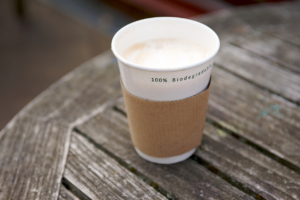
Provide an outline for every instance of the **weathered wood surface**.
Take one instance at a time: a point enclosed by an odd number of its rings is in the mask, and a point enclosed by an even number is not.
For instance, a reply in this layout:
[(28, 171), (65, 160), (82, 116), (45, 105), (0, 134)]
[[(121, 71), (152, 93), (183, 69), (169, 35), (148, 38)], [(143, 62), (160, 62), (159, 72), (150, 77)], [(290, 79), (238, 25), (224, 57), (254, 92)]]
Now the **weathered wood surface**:
[(158, 165), (146, 161), (137, 155), (131, 142), (127, 120), (125, 116), (120, 113), (115, 111), (111, 108), (108, 108), (104, 113), (98, 115), (87, 122), (79, 126), (78, 129), (98, 144), (125, 162), (153, 182), (167, 192), (166, 196), (181, 199), (233, 199), (253, 199), (247, 195), (220, 178), (198, 163), (190, 159), (180, 163), (171, 165)]
[(58, 198), (63, 172), (66, 161), (70, 135), (71, 135), (71, 130), (53, 123), (42, 122), (28, 117), (21, 117), (13, 120), (6, 128), (1, 131), (0, 136), (0, 199), (3, 200), (28, 199), (35, 199), (50, 200)]
[(60, 189), (58, 200), (81, 200), (78, 198), (71, 192), (62, 185)]
[[(130, 141), (126, 117), (111, 107), (121, 96), (117, 63), (110, 51), (84, 64), (64, 77), (40, 95), (20, 112), (0, 134), (0, 199), (77, 199), (65, 187), (60, 188), (72, 128), (76, 127), (92, 140), (96, 148), (101, 147), (99, 151), (90, 151), (97, 158), (103, 154), (102, 150), (109, 152), (105, 158), (114, 157), (124, 162), (124, 174), (129, 170), (161, 192), (166, 198), (191, 199), (251, 199), (250, 194), (257, 199), (299, 199), (300, 145), (300, 120), (299, 103), (300, 97), (299, 60), (298, 55), (300, 44), (299, 36), (300, 2), (295, 3), (284, 3), (273, 6), (265, 5), (215, 13), (198, 19), (214, 29), (220, 37), (222, 42), (220, 54), (216, 57), (216, 62), (219, 67), (214, 68), (213, 80), (207, 116), (212, 123), (236, 137), (240, 137), (240, 141), (209, 124), (206, 126), (203, 144), (194, 156), (210, 164), (199, 163), (191, 159), (175, 165), (163, 166), (150, 163), (137, 156)], [(80, 191), (86, 188), (79, 198), (89, 198), (88, 194), (97, 195), (97, 191), (88, 192), (95, 186), (86, 185), (84, 180), (94, 183), (103, 182), (96, 176), (87, 176), (67, 179), (67, 170), (64, 180), (69, 180), (68, 184), (79, 187)], [(125, 111), (120, 99), (118, 110)], [(84, 167), (88, 167), (88, 162), (74, 167)]]
[(142, 199), (148, 200), (157, 199), (167, 199), (149, 185), (124, 168), (116, 161), (100, 150), (82, 136), (75, 132), (73, 132), (71, 141), (69, 154), (64, 175), (66, 181), (72, 183), (72, 187), (78, 188), (80, 190), (90, 199)]

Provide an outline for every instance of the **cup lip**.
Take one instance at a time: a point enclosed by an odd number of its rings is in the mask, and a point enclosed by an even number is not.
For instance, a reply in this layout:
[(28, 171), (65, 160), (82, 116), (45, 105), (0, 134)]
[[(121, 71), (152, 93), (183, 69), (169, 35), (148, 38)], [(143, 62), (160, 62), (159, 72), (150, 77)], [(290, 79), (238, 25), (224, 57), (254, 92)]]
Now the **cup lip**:
[[(213, 58), (218, 52), (220, 47), (220, 41), (218, 35), (209, 27), (204, 24), (201, 23), (193, 20), (183, 18), (175, 17), (152, 17), (154, 18), (149, 18), (136, 21), (129, 24), (121, 28), (114, 36), (112, 40), (111, 47), (112, 50), (117, 59), (123, 63), (128, 66), (147, 71), (164, 72), (179, 71), (188, 69), (196, 67), (201, 65), (207, 62)], [(151, 68), (150, 68), (130, 62), (123, 58), (117, 51), (115, 47), (116, 41), (119, 36), (127, 29), (131, 26), (136, 24), (143, 23), (146, 21), (155, 20), (161, 20), (159, 19), (164, 19), (179, 20), (184, 21), (188, 23), (192, 23), (196, 25), (204, 27), (214, 35), (217, 41), (217, 43), (216, 47), (212, 53), (206, 58), (196, 63), (184, 66), (173, 69)]]

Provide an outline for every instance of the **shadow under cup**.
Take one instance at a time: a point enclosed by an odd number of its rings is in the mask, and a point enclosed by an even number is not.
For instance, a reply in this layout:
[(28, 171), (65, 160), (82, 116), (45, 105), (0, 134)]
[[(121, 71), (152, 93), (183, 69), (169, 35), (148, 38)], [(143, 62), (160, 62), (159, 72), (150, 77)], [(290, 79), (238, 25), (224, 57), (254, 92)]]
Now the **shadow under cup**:
[[(220, 42), (218, 37), (215, 32), (205, 25), (195, 21), (186, 19), (171, 17), (159, 17), (157, 18), (151, 18), (135, 22), (128, 25), (119, 30), (115, 35), (112, 41), (112, 50), (118, 61), (123, 85), (128, 92), (137, 97), (148, 100), (155, 101), (172, 101), (185, 99), (193, 96), (201, 92), (206, 89), (210, 80), (211, 72), (213, 64), (213, 59), (219, 50)], [(195, 63), (189, 65), (181, 66), (174, 68), (158, 68), (154, 66), (150, 68), (133, 63), (126, 60), (122, 57), (123, 52), (131, 46), (135, 44), (154, 39), (160, 39), (162, 38), (179, 39), (195, 43), (205, 48), (208, 52), (207, 56)], [(154, 157), (146, 154), (136, 148), (138, 154), (145, 159), (155, 163), (168, 164), (182, 161), (190, 156), (196, 150), (193, 149), (180, 155), (175, 155), (171, 157)]]

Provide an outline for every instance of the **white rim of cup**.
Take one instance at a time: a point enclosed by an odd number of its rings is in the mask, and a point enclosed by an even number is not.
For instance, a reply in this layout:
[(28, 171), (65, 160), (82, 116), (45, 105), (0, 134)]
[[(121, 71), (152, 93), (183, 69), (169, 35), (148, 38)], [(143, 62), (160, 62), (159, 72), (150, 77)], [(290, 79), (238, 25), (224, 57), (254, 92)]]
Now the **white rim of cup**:
[[(166, 71), (164, 72), (177, 71), (184, 70), (192, 68), (199, 66), (213, 58), (218, 52), (220, 47), (220, 42), (219, 38), (215, 32), (212, 29), (205, 25), (199, 22), (193, 20), (175, 17), (152, 17), (154, 18), (149, 18), (137, 21), (129, 24), (120, 29), (113, 37), (111, 47), (114, 54), (117, 58), (119, 60), (125, 64), (129, 66), (147, 71)], [(158, 20), (161, 19), (172, 19), (184, 21), (188, 23), (192, 23), (196, 25), (204, 27), (214, 35), (217, 41), (217, 44), (215, 50), (206, 58), (200, 61), (193, 64), (180, 67), (179, 67), (175, 69), (170, 69), (152, 68), (148, 68), (128, 61), (123, 58), (120, 55), (117, 51), (115, 47), (115, 45), (116, 41), (120, 34), (130, 27), (131, 26), (135, 24), (142, 23), (146, 21), (153, 20)]]

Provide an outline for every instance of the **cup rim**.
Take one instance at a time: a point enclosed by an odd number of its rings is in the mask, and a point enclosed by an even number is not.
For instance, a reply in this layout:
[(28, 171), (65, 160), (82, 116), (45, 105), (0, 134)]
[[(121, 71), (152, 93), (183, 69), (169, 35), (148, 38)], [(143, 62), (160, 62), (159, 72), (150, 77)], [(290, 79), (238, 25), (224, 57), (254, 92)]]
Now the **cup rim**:
[[(128, 66), (147, 71), (166, 72), (177, 71), (184, 70), (196, 67), (201, 65), (207, 62), (213, 58), (218, 52), (220, 47), (220, 41), (218, 35), (210, 28), (204, 24), (201, 23), (193, 20), (183, 18), (175, 17), (152, 17), (154, 18), (149, 18), (141, 20), (136, 21), (129, 24), (120, 29), (114, 36), (112, 40), (111, 47), (112, 51), (117, 58), (117, 59), (123, 63)], [(115, 47), (116, 41), (122, 32), (126, 31), (129, 27), (136, 24), (143, 23), (146, 21), (156, 20), (160, 20), (161, 19), (168, 19), (184, 21), (188, 23), (191, 23), (205, 28), (209, 31), (215, 36), (217, 43), (216, 47), (212, 53), (206, 58), (196, 63), (172, 69), (152, 68), (150, 68), (130, 62), (123, 58), (117, 51)]]

